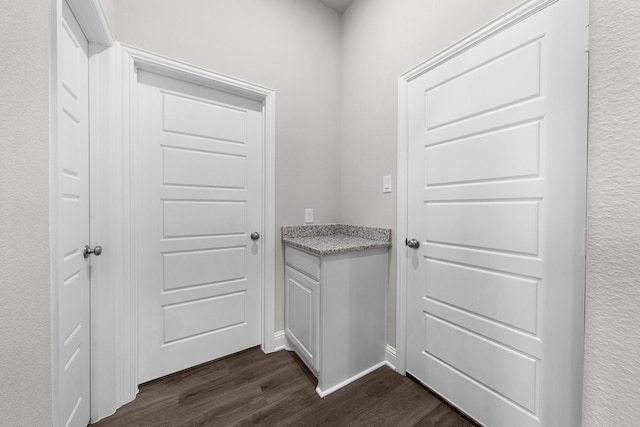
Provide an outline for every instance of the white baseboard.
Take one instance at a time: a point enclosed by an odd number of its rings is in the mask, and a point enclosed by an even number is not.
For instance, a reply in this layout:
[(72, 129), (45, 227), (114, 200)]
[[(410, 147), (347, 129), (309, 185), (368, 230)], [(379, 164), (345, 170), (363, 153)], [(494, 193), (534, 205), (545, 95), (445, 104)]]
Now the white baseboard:
[(284, 350), (288, 350), (288, 348), (284, 330), (282, 330), (274, 333), (273, 344), (274, 352), (277, 351)]
[[(385, 351), (386, 361), (376, 365), (367, 370), (362, 372), (355, 376), (327, 390), (322, 391), (316, 388), (317, 393), (322, 397), (323, 397), (366, 375), (371, 372), (386, 364), (387, 366), (396, 371), (397, 361), (397, 353), (395, 348), (390, 345), (387, 345)], [(274, 352), (282, 350), (292, 351), (288, 344), (284, 330), (274, 332), (273, 345), (274, 343)]]
[(386, 364), (393, 369), (396, 370), (397, 362), (397, 356), (396, 349), (393, 347), (387, 344), (386, 349)]
[(361, 372), (354, 376), (336, 385), (325, 390), (321, 390), (318, 386), (316, 389), (317, 394), (321, 397), (324, 397), (353, 382), (359, 379), (381, 367), (385, 365), (385, 362), (382, 362), (373, 366), (366, 370)]
[[(291, 351), (291, 349), (288, 345), (284, 330), (281, 330), (274, 333), (273, 344), (273, 352), (283, 350)], [(385, 356), (386, 365), (392, 369), (397, 371), (397, 353), (395, 348), (390, 345), (386, 345)]]

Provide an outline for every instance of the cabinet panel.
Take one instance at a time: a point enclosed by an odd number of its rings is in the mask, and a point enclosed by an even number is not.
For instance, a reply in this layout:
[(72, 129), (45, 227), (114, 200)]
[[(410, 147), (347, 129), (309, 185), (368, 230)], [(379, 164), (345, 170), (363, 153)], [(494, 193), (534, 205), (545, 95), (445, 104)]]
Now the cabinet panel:
[(285, 315), (286, 325), (285, 333), (291, 345), (295, 347), (299, 355), (313, 371), (318, 371), (319, 326), (319, 284), (287, 265), (286, 270), (286, 284), (285, 288), (286, 296), (286, 311)]
[(285, 257), (287, 265), (288, 265), (305, 274), (317, 281), (320, 281), (320, 258), (302, 251), (288, 247), (285, 247)]

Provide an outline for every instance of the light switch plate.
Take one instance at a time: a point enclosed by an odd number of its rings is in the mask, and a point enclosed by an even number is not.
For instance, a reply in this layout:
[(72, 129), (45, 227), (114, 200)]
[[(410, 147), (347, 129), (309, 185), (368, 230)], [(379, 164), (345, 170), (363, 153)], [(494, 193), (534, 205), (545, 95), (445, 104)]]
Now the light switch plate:
[(391, 193), (392, 191), (392, 182), (391, 175), (385, 175), (387, 176), (383, 176), (383, 193)]
[(306, 208), (305, 211), (305, 223), (307, 223), (308, 224), (313, 223), (313, 217), (314, 215), (313, 208)]

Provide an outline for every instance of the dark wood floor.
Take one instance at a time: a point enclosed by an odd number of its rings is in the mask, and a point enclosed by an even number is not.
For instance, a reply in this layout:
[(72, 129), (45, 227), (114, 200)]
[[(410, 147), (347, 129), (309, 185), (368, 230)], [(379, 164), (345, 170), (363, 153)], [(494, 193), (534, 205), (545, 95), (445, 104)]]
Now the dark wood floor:
[(141, 385), (139, 393), (135, 400), (119, 409), (115, 414), (92, 425), (97, 427), (118, 426), (246, 426), (253, 425), (276, 426), (475, 426), (413, 380), (398, 374), (385, 366), (322, 399), (315, 392), (317, 381), (293, 353), (282, 351), (265, 355), (258, 347), (243, 352)]

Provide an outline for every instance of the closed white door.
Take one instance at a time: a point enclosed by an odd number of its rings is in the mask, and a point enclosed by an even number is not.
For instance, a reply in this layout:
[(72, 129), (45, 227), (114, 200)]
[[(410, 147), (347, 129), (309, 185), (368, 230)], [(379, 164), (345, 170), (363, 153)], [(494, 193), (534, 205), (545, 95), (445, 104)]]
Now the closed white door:
[(59, 359), (61, 418), (65, 426), (86, 426), (90, 418), (90, 260), (83, 257), (84, 245), (89, 244), (89, 141), (88, 104), (88, 43), (66, 2), (62, 2), (63, 10), (62, 29), (59, 33), (59, 80), (57, 85), (59, 104), (57, 113), (59, 133), (58, 168), (56, 172), (60, 184), (56, 196), (60, 211), (58, 239), (58, 321), (59, 333), (58, 337)]
[(586, 192), (586, 97), (587, 55), (584, 50), (584, 18), (578, 1), (560, 1), (445, 61), (409, 83), (409, 201), (408, 212), (409, 238), (416, 238), (420, 248), (408, 248), (407, 371), (485, 426), (571, 426), (580, 425), (583, 325), (585, 196)]
[(262, 177), (262, 106), (259, 102), (141, 70), (138, 74), (138, 124), (136, 181), (137, 189), (139, 300), (139, 382), (143, 382), (260, 344), (261, 340), (261, 262), (262, 240), (252, 233), (261, 233)]

